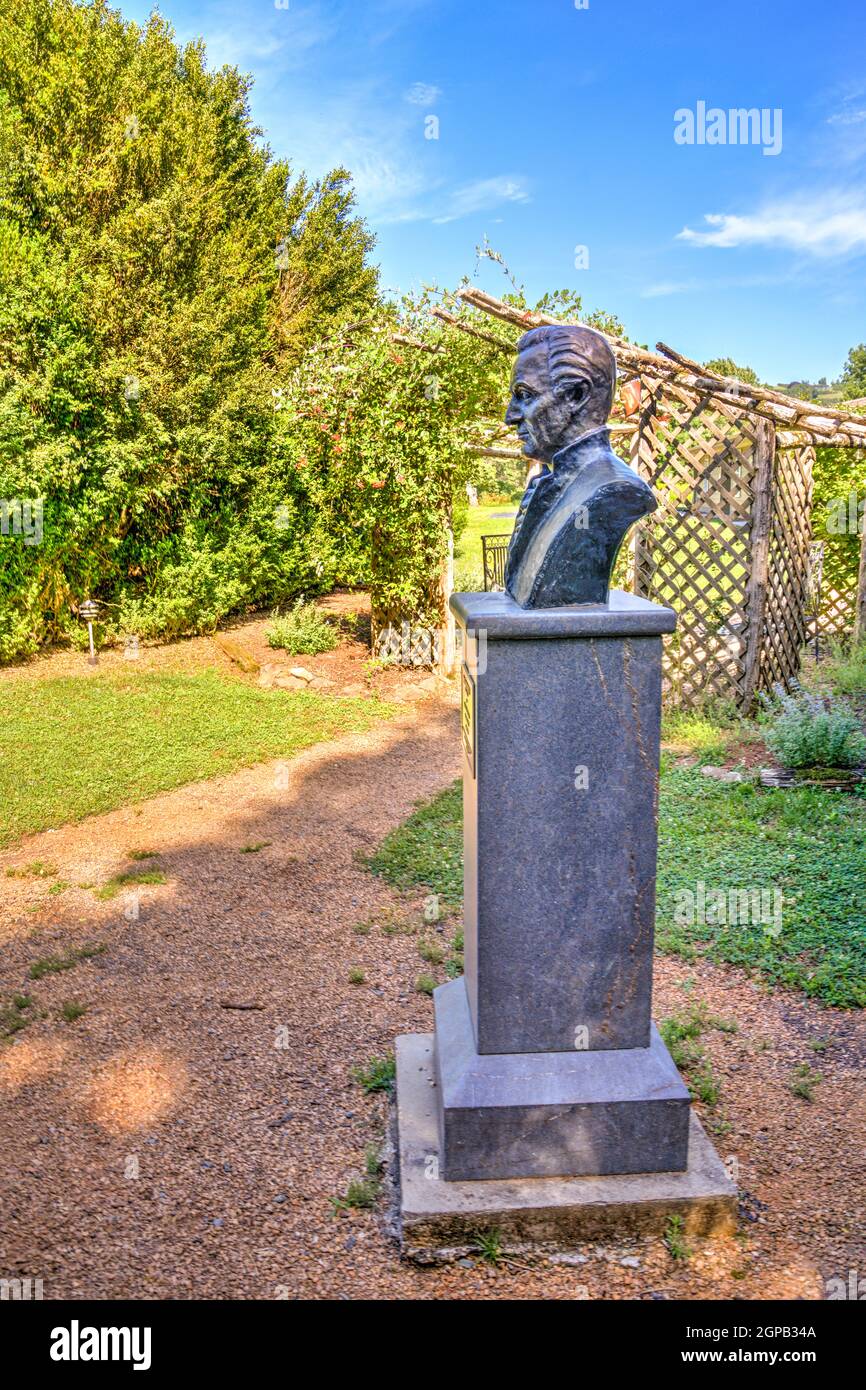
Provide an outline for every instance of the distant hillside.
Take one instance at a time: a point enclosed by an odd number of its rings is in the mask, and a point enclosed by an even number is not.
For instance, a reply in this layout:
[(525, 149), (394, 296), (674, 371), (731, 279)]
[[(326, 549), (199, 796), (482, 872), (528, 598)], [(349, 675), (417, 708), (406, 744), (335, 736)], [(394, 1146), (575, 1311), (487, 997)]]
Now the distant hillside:
[(840, 383), (828, 383), (827, 378), (822, 378), (816, 383), (800, 380), (777, 384), (775, 388), (785, 394), (829, 406), (839, 404), (842, 400), (842, 391)]

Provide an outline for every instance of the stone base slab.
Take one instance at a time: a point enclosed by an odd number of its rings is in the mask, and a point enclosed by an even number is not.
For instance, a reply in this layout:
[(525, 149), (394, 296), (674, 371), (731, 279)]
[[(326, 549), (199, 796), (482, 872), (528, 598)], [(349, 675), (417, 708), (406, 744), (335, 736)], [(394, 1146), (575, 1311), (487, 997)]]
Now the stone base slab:
[(397, 1039), (397, 1153), (399, 1196), (399, 1231), (403, 1254), (419, 1262), (435, 1262), (462, 1257), (474, 1249), (473, 1240), (482, 1232), (497, 1229), (505, 1250), (536, 1248), (562, 1250), (588, 1240), (663, 1234), (672, 1215), (682, 1216), (686, 1237), (697, 1238), (734, 1232), (736, 1226), (737, 1194), (694, 1112), (690, 1118), (687, 1169), (681, 1172), (583, 1177), (542, 1177), (479, 1181), (445, 1181), (439, 1174), (438, 1089), (434, 1075), (434, 1035), (403, 1035)]
[(463, 976), (435, 989), (435, 1076), (439, 1097), (439, 1151), (441, 1176), (449, 1181), (683, 1171), (687, 1166), (690, 1096), (655, 1026), (650, 1027), (649, 1046), (598, 1051), (479, 1054), (476, 1045)]

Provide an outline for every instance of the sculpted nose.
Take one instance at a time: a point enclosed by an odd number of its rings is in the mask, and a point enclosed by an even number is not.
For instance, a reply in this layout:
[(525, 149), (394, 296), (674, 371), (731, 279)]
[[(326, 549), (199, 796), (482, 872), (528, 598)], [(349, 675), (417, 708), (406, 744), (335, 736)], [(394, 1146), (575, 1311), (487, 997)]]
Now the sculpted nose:
[(505, 414), (505, 423), (511, 425), (518, 424), (522, 417), (522, 414), (513, 398), (510, 401)]

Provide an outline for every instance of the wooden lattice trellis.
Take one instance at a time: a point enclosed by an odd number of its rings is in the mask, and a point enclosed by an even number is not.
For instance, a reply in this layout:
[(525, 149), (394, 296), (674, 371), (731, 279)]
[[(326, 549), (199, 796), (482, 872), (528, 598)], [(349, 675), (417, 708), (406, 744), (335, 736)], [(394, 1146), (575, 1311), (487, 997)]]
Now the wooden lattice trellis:
[(854, 624), (856, 611), (856, 597), (855, 592), (841, 593), (834, 588), (822, 589), (820, 607), (816, 616), (811, 618), (809, 625), (810, 635), (814, 635), (816, 621), (819, 634), (825, 637), (841, 636), (850, 632)]
[(665, 646), (665, 678), (670, 699), (688, 705), (709, 695), (742, 700), (745, 678), (751, 502), (756, 434), (749, 421), (736, 419), (731, 412), (714, 409), (709, 398), (691, 395), (680, 388), (660, 385), (643, 393), (639, 428), (632, 440), (631, 463), (655, 491), (659, 508), (635, 531), (632, 542), (632, 586), (636, 593), (675, 609), (679, 615), (678, 630)]
[(767, 599), (761, 625), (760, 667), (756, 674), (755, 689), (765, 689), (778, 682), (787, 688), (799, 670), (800, 656), (807, 637), (807, 613), (809, 600), (812, 474), (816, 452), (810, 444), (775, 447), (771, 494), (772, 517), (767, 572)]

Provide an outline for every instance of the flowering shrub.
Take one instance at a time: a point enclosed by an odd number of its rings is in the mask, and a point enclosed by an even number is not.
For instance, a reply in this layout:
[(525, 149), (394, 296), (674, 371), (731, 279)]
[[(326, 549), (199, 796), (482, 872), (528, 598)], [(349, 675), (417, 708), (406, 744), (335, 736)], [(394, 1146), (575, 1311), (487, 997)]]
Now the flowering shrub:
[(782, 765), (791, 768), (818, 767), (849, 767), (860, 763), (866, 756), (866, 740), (856, 715), (848, 703), (842, 698), (811, 693), (798, 688), (789, 695), (776, 685), (773, 698), (764, 698), (765, 707), (770, 711), (772, 722), (765, 736), (765, 744)]

